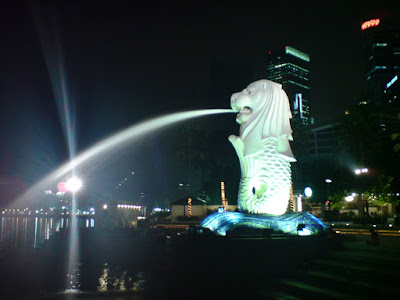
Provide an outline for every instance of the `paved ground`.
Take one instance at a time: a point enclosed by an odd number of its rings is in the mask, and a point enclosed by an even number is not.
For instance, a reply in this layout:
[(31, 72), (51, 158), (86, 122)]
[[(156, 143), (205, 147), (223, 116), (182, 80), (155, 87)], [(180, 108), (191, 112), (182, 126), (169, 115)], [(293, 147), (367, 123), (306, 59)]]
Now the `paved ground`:
[[(216, 242), (212, 243), (206, 241), (202, 243), (195, 240), (191, 243), (185, 242), (175, 260), (182, 262), (183, 266), (179, 271), (195, 267), (196, 259), (201, 253), (205, 258), (200, 265), (195, 268), (193, 274), (186, 272), (182, 273), (181, 279), (177, 274), (172, 275), (168, 272), (152, 272), (159, 275), (146, 283), (154, 293), (145, 293), (141, 295), (110, 293), (111, 294), (86, 293), (71, 295), (61, 294), (41, 295), (40, 299), (135, 299), (226, 299), (229, 293), (229, 299), (386, 299), (400, 299), (400, 236), (390, 236), (380, 235), (380, 246), (368, 246), (366, 241), (370, 236), (365, 234), (351, 235), (347, 233), (342, 249), (327, 252), (327, 254), (316, 258), (305, 259), (295, 267), (293, 263), (296, 256), (306, 256), (315, 246), (310, 241), (306, 243), (299, 241), (295, 243), (289, 240), (266, 240), (260, 239), (238, 241), (232, 240), (225, 241), (219, 249)], [(279, 268), (285, 263), (295, 271), (287, 275), (277, 274), (269, 277), (273, 263), (262, 263), (263, 256), (269, 258), (274, 257)], [(191, 287), (186, 289), (182, 282), (183, 278), (187, 278), (186, 283), (198, 288), (202, 289), (213, 284), (218, 288), (216, 293), (196, 294)], [(248, 263), (242, 263), (239, 253), (248, 253), (252, 253), (251, 259), (256, 261), (257, 265), (247, 269)], [(161, 258), (153, 264), (158, 271), (167, 266), (167, 262), (163, 261), (156, 250), (150, 257)], [(172, 277), (172, 282), (177, 280), (177, 290), (172, 290), (172, 293), (164, 293), (163, 288), (168, 287)], [(30, 297), (24, 298), (16, 297), (15, 292), (8, 298), (1, 295), (0, 299), (39, 299), (28, 293)], [(253, 274), (258, 269), (257, 280), (246, 283), (245, 279)], [(10, 275), (8, 271), (3, 280), (5, 285), (10, 285)], [(0, 259), (0, 266), (7, 270), (13, 269), (3, 261), (3, 266)], [(15, 276), (20, 276), (25, 263), (21, 263), (21, 270), (15, 270)], [(21, 285), (17, 279), (15, 288), (21, 289)], [(240, 275), (240, 280), (231, 281)], [(256, 246), (262, 246), (265, 241), (265, 245), (257, 250)], [(182, 289), (184, 293), (176, 293)], [(220, 265), (226, 266), (219, 270)], [(38, 270), (32, 267), (27, 269)], [(24, 284), (24, 289), (29, 288)]]
[(308, 262), (301, 267), (295, 275), (288, 278), (281, 278), (276, 280), (271, 288), (265, 289), (260, 292), (260, 299), (389, 299), (400, 299), (400, 237), (380, 237), (380, 246), (368, 246), (366, 240), (370, 237), (357, 235), (358, 236), (348, 236), (342, 250), (332, 252), (327, 256), (322, 259), (318, 259)]

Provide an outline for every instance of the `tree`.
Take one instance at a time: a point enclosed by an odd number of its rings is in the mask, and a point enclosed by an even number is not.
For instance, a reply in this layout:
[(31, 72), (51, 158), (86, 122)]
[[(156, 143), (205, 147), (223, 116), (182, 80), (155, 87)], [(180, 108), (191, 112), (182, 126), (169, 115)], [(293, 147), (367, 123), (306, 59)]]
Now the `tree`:
[(365, 197), (370, 205), (382, 206), (388, 203), (398, 204), (398, 199), (393, 191), (392, 184), (394, 178), (390, 176), (380, 175), (372, 186), (370, 186), (368, 190), (364, 193)]
[(362, 165), (371, 164), (377, 156), (382, 150), (380, 146), (380, 141), (382, 137), (381, 133), (381, 129), (379, 125), (379, 117), (372, 105), (353, 105), (347, 110), (345, 115), (341, 122), (343, 127), (341, 139), (342, 153), (349, 154), (356, 164)]

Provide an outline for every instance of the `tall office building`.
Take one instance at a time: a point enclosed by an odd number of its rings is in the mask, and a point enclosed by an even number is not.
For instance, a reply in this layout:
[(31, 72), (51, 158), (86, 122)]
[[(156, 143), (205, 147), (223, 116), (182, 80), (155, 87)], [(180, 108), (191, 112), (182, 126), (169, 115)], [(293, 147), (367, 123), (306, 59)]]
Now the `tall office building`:
[(276, 53), (269, 52), (268, 57), (266, 78), (277, 83), (280, 83), (287, 94), (290, 102), (293, 117), (293, 121), (299, 120), (303, 125), (309, 125), (313, 123), (313, 121), (310, 115), (310, 73), (309, 69), (310, 59), (309, 55), (290, 46), (287, 46)]
[(400, 63), (400, 28), (393, 25), (389, 18), (383, 19), (375, 18), (364, 22), (360, 25), (363, 38), (366, 69), (365, 79), (366, 81), (366, 102), (373, 103), (379, 105), (386, 104), (396, 100), (400, 96), (398, 92), (399, 91)]

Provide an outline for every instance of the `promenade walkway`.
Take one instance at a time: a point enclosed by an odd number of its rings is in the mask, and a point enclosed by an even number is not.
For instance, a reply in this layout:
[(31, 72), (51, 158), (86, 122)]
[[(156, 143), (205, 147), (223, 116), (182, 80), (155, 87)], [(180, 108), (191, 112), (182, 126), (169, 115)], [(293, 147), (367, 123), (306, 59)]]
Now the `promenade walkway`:
[(366, 235), (358, 235), (356, 236), (348, 236), (341, 250), (333, 251), (323, 258), (310, 261), (304, 264), (295, 274), (290, 277), (277, 279), (272, 285), (260, 292), (260, 298), (265, 299), (389, 299), (400, 299), (400, 237), (380, 236), (380, 245), (376, 246), (367, 245), (366, 240), (370, 237)]

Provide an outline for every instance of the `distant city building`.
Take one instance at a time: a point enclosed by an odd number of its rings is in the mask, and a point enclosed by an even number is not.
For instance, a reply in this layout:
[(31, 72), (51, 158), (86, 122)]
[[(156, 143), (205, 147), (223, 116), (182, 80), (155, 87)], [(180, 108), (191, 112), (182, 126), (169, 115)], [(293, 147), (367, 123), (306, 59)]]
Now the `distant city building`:
[(340, 139), (344, 130), (342, 125), (338, 122), (337, 123), (317, 124), (307, 127), (308, 131), (306, 133), (308, 137), (305, 137), (306, 143), (302, 143), (303, 151), (302, 155), (296, 156), (297, 160), (292, 166), (293, 190), (302, 190), (311, 183), (314, 177), (315, 169), (316, 164), (330, 162), (339, 161), (341, 158), (341, 152)]
[(310, 148), (310, 158), (313, 160), (324, 158), (330, 159), (338, 157), (340, 150), (340, 146), (339, 137), (343, 129), (341, 127), (339, 123), (335, 123), (333, 124), (328, 124), (320, 126), (317, 126), (311, 129), (311, 136), (312, 142)]
[(293, 120), (300, 120), (302, 124), (309, 125), (313, 123), (310, 114), (310, 91), (311, 87), (310, 82), (310, 57), (309, 55), (290, 46), (286, 46), (284, 49), (274, 53), (270, 51), (268, 55), (266, 78), (277, 83), (280, 83), (287, 94), (289, 99), (293, 116)]
[(148, 192), (141, 192), (141, 194), (139, 196), (136, 204), (139, 205), (143, 206), (147, 206), (151, 208), (152, 208), (154, 204), (150, 193)]
[(364, 48), (366, 71), (365, 75), (366, 85), (366, 96), (367, 98), (365, 102), (374, 103), (378, 105), (390, 103), (393, 101), (399, 101), (398, 97), (400, 97), (399, 93), (400, 59), (400, 28), (392, 24), (390, 18), (382, 19), (377, 18), (367, 20), (361, 24), (361, 30), (364, 44)]

